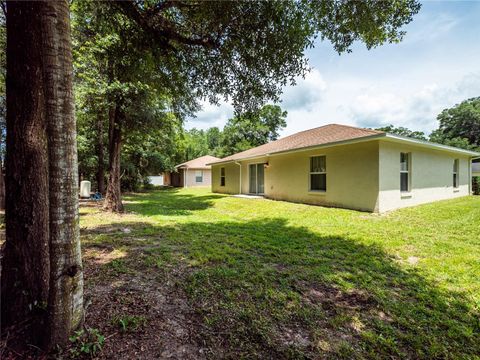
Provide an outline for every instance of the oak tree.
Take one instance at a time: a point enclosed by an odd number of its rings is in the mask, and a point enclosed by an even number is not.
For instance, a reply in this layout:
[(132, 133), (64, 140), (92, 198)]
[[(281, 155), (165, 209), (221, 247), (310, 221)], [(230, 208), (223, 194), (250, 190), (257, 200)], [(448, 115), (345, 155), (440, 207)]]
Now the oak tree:
[(83, 275), (80, 250), (79, 234), (76, 136), (72, 84), (73, 78), (68, 1), (49, 2), (45, 1), (31, 2), (8, 2), (7, 9), (7, 68), (6, 91), (7, 113), (6, 186), (6, 240), (2, 265), (2, 326), (15, 323), (28, 323), (32, 342), (42, 343), (47, 347), (65, 344), (71, 331), (83, 321)]

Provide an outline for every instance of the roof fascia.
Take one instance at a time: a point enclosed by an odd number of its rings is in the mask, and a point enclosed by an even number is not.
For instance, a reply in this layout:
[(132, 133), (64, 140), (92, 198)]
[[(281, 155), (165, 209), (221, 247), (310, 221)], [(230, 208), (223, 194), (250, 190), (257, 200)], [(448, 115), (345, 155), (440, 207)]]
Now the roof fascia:
[(469, 155), (473, 158), (479, 157), (480, 153), (474, 151), (462, 149), (454, 147), (436, 143), (426, 141), (407, 137), (399, 135), (393, 134), (386, 134), (386, 140), (401, 143), (407, 143), (414, 144), (421, 147), (425, 147), (433, 149), (456, 153), (464, 154), (465, 155)]

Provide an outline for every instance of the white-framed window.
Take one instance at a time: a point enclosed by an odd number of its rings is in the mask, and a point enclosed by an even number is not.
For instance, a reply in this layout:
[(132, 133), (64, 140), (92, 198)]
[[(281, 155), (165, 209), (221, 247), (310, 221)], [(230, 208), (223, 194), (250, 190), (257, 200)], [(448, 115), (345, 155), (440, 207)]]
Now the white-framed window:
[(403, 192), (409, 192), (411, 187), (411, 177), (410, 179), (411, 173), (410, 169), (411, 167), (411, 154), (409, 153), (400, 153), (400, 191)]
[(220, 170), (220, 186), (225, 186), (225, 169), (223, 166)]
[(195, 179), (196, 183), (202, 183), (203, 181), (203, 171), (201, 170), (196, 170), (195, 173)]
[(458, 188), (459, 186), (459, 159), (455, 159), (453, 163), (453, 186), (454, 188)]
[(327, 188), (326, 185), (326, 178), (327, 174), (326, 163), (326, 156), (314, 156), (310, 158), (310, 191), (321, 191), (325, 192)]

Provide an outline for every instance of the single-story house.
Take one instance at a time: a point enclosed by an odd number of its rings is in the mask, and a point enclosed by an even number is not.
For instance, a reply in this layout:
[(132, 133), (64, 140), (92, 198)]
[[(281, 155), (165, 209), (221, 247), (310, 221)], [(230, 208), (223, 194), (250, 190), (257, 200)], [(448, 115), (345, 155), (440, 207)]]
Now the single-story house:
[(473, 162), (472, 165), (472, 176), (476, 177), (480, 177), (480, 162)]
[(211, 186), (211, 166), (206, 164), (208, 163), (220, 160), (220, 159), (213, 156), (206, 155), (177, 165), (175, 167), (176, 171), (170, 173), (169, 185), (177, 187), (196, 187), (205, 186), (203, 187)]
[(471, 194), (471, 163), (473, 158), (479, 157), (480, 153), (373, 130), (333, 124), (300, 132), (280, 139), (227, 157), (210, 163), (212, 167), (212, 191), (217, 193), (244, 194), (259, 194), (272, 199), (362, 210), (373, 212), (383, 212), (403, 207), (463, 196)]

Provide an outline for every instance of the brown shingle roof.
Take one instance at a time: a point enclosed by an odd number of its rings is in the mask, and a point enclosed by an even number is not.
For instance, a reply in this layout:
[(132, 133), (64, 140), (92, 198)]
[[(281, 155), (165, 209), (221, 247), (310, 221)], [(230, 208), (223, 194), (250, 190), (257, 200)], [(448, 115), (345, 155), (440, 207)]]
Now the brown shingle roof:
[(302, 131), (286, 137), (233, 155), (223, 158), (218, 162), (222, 162), (255, 157), (280, 152), (304, 148), (360, 138), (375, 135), (384, 134), (384, 132), (375, 130), (354, 127), (350, 126), (334, 124), (327, 125), (308, 130)]
[(193, 169), (210, 169), (210, 165), (206, 165), (209, 163), (215, 162), (221, 159), (218, 158), (213, 156), (207, 155), (176, 165), (175, 167), (178, 168), (183, 168), (185, 167)]

